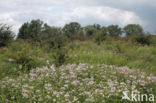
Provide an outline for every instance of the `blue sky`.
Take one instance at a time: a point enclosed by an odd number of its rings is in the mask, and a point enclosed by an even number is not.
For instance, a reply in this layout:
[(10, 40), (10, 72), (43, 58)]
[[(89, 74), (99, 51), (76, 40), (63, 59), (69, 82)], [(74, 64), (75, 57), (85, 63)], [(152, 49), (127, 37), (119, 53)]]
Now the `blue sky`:
[(19, 28), (22, 24), (23, 23), (29, 21), (33, 19), (40, 19), (44, 21), (53, 26), (63, 26), (67, 23), (74, 21), (80, 22), (79, 23), (83, 26), (96, 23), (107, 26), (108, 25), (113, 24), (117, 24), (121, 26), (122, 27), (128, 24), (134, 23), (137, 24), (141, 24), (147, 32), (148, 31), (152, 32), (156, 31), (156, 19), (155, 21), (156, 15), (156, 0), (1, 0), (0, 3), (0, 23), (6, 23), (13, 26), (13, 30), (17, 33)]

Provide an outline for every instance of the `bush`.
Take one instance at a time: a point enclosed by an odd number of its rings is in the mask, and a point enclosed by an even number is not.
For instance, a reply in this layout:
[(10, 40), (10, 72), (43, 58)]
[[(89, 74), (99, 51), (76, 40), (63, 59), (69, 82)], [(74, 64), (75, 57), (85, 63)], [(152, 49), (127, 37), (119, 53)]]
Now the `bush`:
[(53, 60), (54, 58), (54, 63), (56, 66), (57, 67), (58, 67), (68, 62), (66, 61), (69, 59), (67, 50), (65, 49), (56, 49), (55, 51), (54, 49)]
[(56, 66), (57, 67), (62, 65), (65, 64), (68, 58), (68, 50), (66, 46), (68, 41), (68, 40), (65, 36), (59, 35), (55, 36), (54, 37), (47, 40), (43, 40), (42, 44), (41, 44), (44, 48), (44, 49), (47, 53), (51, 54), (52, 57), (51, 57), (53, 60), (53, 62)]
[(0, 24), (0, 47), (6, 46), (13, 40), (14, 36), (13, 32), (11, 31), (11, 27), (5, 24)]
[(22, 25), (19, 30), (19, 32), (17, 36), (18, 39), (23, 39), (28, 40), (26, 39), (36, 41), (40, 41), (41, 36), (43, 27), (44, 26), (43, 23), (44, 25), (43, 21), (39, 20), (33, 20), (29, 23), (27, 22)]
[(143, 45), (150, 45), (151, 43), (151, 36), (149, 35), (137, 35), (139, 36), (135, 36), (134, 39), (135, 42), (140, 44)]
[(151, 35), (151, 43), (156, 46), (156, 35)]
[(105, 28), (104, 30), (102, 30), (96, 33), (95, 37), (95, 41), (99, 46), (101, 43), (102, 42), (106, 39), (106, 35), (107, 35)]
[[(37, 50), (32, 50), (31, 46), (27, 43), (23, 45), (20, 45), (21, 42), (17, 42), (13, 43), (12, 45), (10, 45), (8, 49), (9, 49), (9, 52), (7, 54), (8, 58), (12, 59), (13, 61), (13, 63), (18, 64), (20, 67), (21, 71), (26, 72), (24, 71), (28, 72), (33, 68), (39, 67), (42, 63), (43, 65), (43, 63), (39, 61), (37, 57), (38, 57)], [(23, 46), (25, 47), (20, 47)]]
[(122, 53), (122, 49), (120, 44), (116, 43), (115, 46), (115, 53)]
[(47, 39), (42, 41), (41, 46), (49, 45), (48, 46), (50, 47), (48, 48), (55, 49), (59, 49), (63, 47), (67, 44), (67, 38), (66, 37), (61, 35), (56, 35), (58, 36), (55, 36), (52, 38)]

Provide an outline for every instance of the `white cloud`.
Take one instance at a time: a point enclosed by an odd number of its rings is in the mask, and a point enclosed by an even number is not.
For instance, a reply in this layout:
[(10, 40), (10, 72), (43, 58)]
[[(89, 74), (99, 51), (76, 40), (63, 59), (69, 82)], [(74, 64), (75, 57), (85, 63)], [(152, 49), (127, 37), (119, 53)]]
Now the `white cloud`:
[[(135, 10), (133, 10), (128, 8), (132, 8), (136, 7), (136, 9), (137, 9), (143, 5), (154, 5), (155, 0), (120, 0), (116, 1), (112, 0), (25, 0), (27, 1), (19, 0), (1, 0), (0, 5), (1, 9), (0, 10), (0, 23), (6, 23), (12, 25), (15, 32), (17, 33), (18, 29), (21, 25), (23, 23), (31, 20), (32, 19), (40, 19), (46, 22), (51, 25), (59, 26), (63, 26), (63, 25), (72, 21), (76, 21), (79, 22), (84, 25), (96, 23), (98, 23), (102, 25), (114, 24), (118, 24), (122, 26), (123, 26), (130, 23), (137, 23), (141, 24), (145, 26), (148, 24), (151, 19), (149, 19), (149, 21), (147, 16), (145, 20), (143, 16), (139, 16), (144, 13), (137, 14)], [(125, 8), (127, 7), (128, 9)]]
[(115, 23), (123, 26), (124, 25), (131, 23), (135, 23), (144, 24), (144, 22), (134, 13), (130, 11), (127, 11), (114, 8), (101, 6), (100, 7), (98, 6), (89, 6), (87, 7), (79, 7), (67, 12), (65, 12), (59, 15), (61, 16), (60, 21), (57, 22), (57, 24), (64, 24), (69, 22), (73, 20), (74, 21), (84, 21), (86, 20), (88, 23), (89, 21), (87, 21), (89, 19), (90, 21), (90, 23), (95, 23), (91, 21), (94, 20), (96, 20), (101, 22), (104, 23)]
[(14, 19), (15, 16), (18, 15), (18, 12), (9, 12), (7, 13), (1, 13), (0, 19), (0, 23), (8, 24), (8, 25), (12, 26), (13, 32), (14, 30), (17, 34), (18, 30), (19, 26), (20, 28), (21, 23), (15, 20)]

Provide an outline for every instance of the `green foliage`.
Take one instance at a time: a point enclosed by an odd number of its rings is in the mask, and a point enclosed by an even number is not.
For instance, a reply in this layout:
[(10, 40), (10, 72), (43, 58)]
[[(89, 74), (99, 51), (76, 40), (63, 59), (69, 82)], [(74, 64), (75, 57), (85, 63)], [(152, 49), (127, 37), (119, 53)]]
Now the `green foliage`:
[(68, 62), (69, 58), (68, 54), (68, 50), (65, 48), (60, 48), (62, 49), (57, 49), (53, 50), (52, 54), (53, 52), (52, 56), (54, 60), (55, 61), (53, 61), (56, 67), (58, 67)]
[(152, 44), (156, 46), (156, 35), (151, 35), (151, 40)]
[[(147, 46), (135, 45), (131, 42), (123, 41), (119, 39), (115, 41), (111, 36), (106, 36), (106, 40), (102, 41), (102, 45), (98, 45), (90, 40), (86, 41), (79, 41), (67, 42), (67, 44), (63, 45), (64, 41), (63, 38), (59, 37), (55, 38), (54, 43), (59, 44), (58, 42), (61, 40), (61, 46), (49, 46), (50, 43), (46, 41), (42, 41), (45, 42), (41, 47), (39, 42), (35, 43), (36, 42), (19, 41), (15, 41), (10, 45), (6, 48), (0, 48), (0, 78), (1, 80), (0, 85), (4, 88), (0, 88), (0, 94), (1, 96), (0, 101), (5, 102), (6, 100), (10, 102), (41, 102), (49, 102), (55, 99), (55, 100), (60, 102), (64, 102), (66, 93), (69, 93), (70, 97), (69, 99), (72, 101), (74, 97), (78, 96), (78, 100), (83, 103), (90, 96), (79, 96), (80, 93), (84, 93), (84, 91), (90, 92), (94, 98), (95, 102), (99, 103), (104, 102), (108, 103), (123, 102), (130, 103), (127, 101), (121, 101), (122, 94), (119, 94), (119, 96), (113, 96), (118, 92), (113, 92), (112, 95), (106, 98), (102, 96), (100, 91), (97, 91), (97, 89), (102, 90), (104, 95), (110, 95), (111, 87), (109, 89), (109, 84), (108, 80), (114, 83), (117, 83), (116, 90), (121, 90), (121, 83), (125, 83), (127, 88), (132, 88), (131, 82), (135, 81), (138, 82), (142, 80), (147, 80), (147, 84), (149, 82), (146, 77), (154, 78), (150, 74), (156, 74), (155, 70), (156, 54), (156, 50), (155, 46), (151, 45)], [(147, 88), (155, 90), (155, 84), (151, 83), (142, 91), (139, 93), (145, 93), (147, 90)], [(53, 92), (60, 91), (64, 92), (58, 100)], [(41, 65), (45, 67), (35, 69), (36, 66), (40, 67), (41, 62), (42, 63), (46, 61), (49, 63)], [(33, 67), (34, 70), (29, 73), (21, 72), (22, 71), (28, 71), (32, 69)], [(65, 90), (60, 88), (64, 87), (65, 84), (67, 84), (68, 89)], [(90, 80), (94, 82), (89, 82), (84, 81), (84, 77)], [(99, 85), (107, 87), (104, 91)], [(50, 66), (53, 62), (57, 67)], [(142, 70), (147, 76), (143, 77)], [(136, 78), (130, 79), (133, 74)], [(20, 72), (19, 66), (23, 67)], [(135, 87), (140, 90), (142, 87)], [(8, 61), (8, 59), (13, 59), (13, 61)], [(88, 83), (94, 83), (90, 85), (90, 89)], [(47, 48), (51, 51), (46, 52)], [(71, 63), (71, 65), (66, 65), (67, 63)], [(116, 66), (125, 66), (119, 68)], [(130, 80), (130, 83), (127, 83), (127, 80)], [(41, 101), (37, 98), (42, 98), (42, 101)], [(72, 49), (68, 49), (72, 45)], [(76, 80), (80, 82), (72, 82)], [(106, 32), (105, 31), (101, 32), (101, 34)], [(10, 75), (15, 74), (14, 77)], [(84, 85), (80, 85), (81, 82)], [(139, 68), (137, 70), (134, 68)], [(67, 98), (69, 97), (67, 94)], [(81, 65), (74, 65), (79, 64)], [(17, 86), (17, 88), (14, 87)]]
[(14, 54), (11, 53), (7, 56), (9, 56), (9, 58), (13, 59), (13, 62), (16, 63), (22, 67), (19, 68), (23, 70), (21, 71), (30, 71), (32, 69), (37, 67), (38, 65), (39, 67), (40, 62), (34, 57), (33, 53), (30, 52), (29, 48), (21, 48), (21, 50), (14, 52), (13, 51)]
[(58, 35), (56, 36), (52, 38), (51, 38), (45, 42), (46, 43), (41, 45), (47, 45), (48, 43), (49, 47), (45, 49), (51, 48), (50, 52), (47, 52), (53, 55), (52, 56), (53, 62), (57, 67), (62, 65), (66, 63), (68, 59), (68, 50), (66, 44), (67, 46), (67, 41), (66, 37), (65, 37), (61, 35)]
[(142, 45), (150, 45), (152, 43), (151, 40), (151, 36), (149, 35), (137, 35), (133, 37), (134, 40), (133, 41)]
[(78, 23), (76, 22), (72, 22), (68, 24), (67, 24), (63, 27), (63, 31), (62, 29), (64, 35), (71, 39), (80, 31), (81, 27), (82, 26)]
[(0, 47), (5, 46), (6, 46), (12, 41), (14, 37), (14, 33), (11, 31), (11, 27), (5, 24), (0, 24)]
[(95, 35), (95, 42), (99, 45), (106, 39), (107, 31), (107, 30), (103, 28), (102, 30), (97, 32)]
[(57, 67), (62, 65), (66, 63), (68, 59), (68, 52), (67, 47), (68, 39), (64, 36), (60, 35), (56, 35), (52, 38), (50, 38), (42, 41), (41, 46), (47, 54), (51, 55), (49, 56), (52, 61)]
[[(155, 77), (156, 73), (155, 69), (156, 65), (156, 48), (154, 44), (156, 36), (142, 35), (144, 34), (142, 28), (138, 25), (131, 24), (124, 28), (125, 32), (128, 37), (119, 37), (121, 32), (121, 28), (116, 25), (112, 25), (107, 28), (101, 26), (97, 24), (89, 26), (86, 26), (83, 30), (79, 24), (74, 22), (66, 25), (63, 29), (64, 36), (62, 34), (62, 30), (56, 27), (52, 27), (46, 24), (44, 24), (40, 21), (33, 21), (30, 23), (25, 23), (21, 28), (18, 37), (22, 39), (14, 40), (9, 46), (0, 48), (0, 95), (0, 101), (5, 102), (17, 102), (21, 103), (38, 102), (64, 102), (68, 100), (71, 102), (78, 100), (80, 103), (88, 102), (85, 100), (93, 100), (98, 103), (104, 102), (108, 103), (123, 102), (129, 103), (129, 101), (121, 101), (121, 94), (120, 93), (115, 97), (116, 91), (112, 92), (112, 83), (116, 84), (114, 88), (122, 92), (121, 87), (123, 87), (123, 90), (132, 88), (132, 83), (138, 90), (145, 89), (139, 93), (143, 93), (152, 92), (156, 89), (153, 78)], [(0, 33), (8, 34), (11, 33), (10, 29), (5, 28), (7, 26), (4, 26)], [(154, 82), (143, 88), (139, 86), (142, 82), (146, 84), (151, 82), (147, 79), (152, 79)], [(7, 36), (12, 39), (4, 39), (5, 36), (1, 36), (0, 40), (4, 42), (3, 40), (11, 41), (13, 38), (13, 36)], [(91, 40), (85, 39), (90, 37), (88, 36), (94, 37), (96, 44)], [(83, 95), (79, 96), (79, 94), (83, 94), (87, 95), (89, 93), (88, 97)], [(86, 31), (87, 36), (84, 36), (84, 30)], [(35, 69), (36, 67), (40, 67), (43, 66), (45, 67)], [(50, 66), (54, 63), (56, 67)], [(71, 63), (71, 65), (66, 65), (67, 63)], [(116, 66), (124, 66), (119, 68)], [(134, 79), (130, 77), (135, 76)], [(103, 89), (104, 86), (107, 89)], [(90, 98), (91, 95), (94, 98)], [(57, 94), (59, 96), (57, 99)], [(112, 96), (109, 94), (112, 93)], [(137, 70), (134, 68), (138, 68)], [(153, 91), (149, 91), (152, 89)], [(107, 96), (106, 98), (103, 96)], [(10, 32), (6, 31), (9, 30)], [(34, 69), (31, 71), (29, 70)]]
[(83, 30), (80, 30), (77, 34), (74, 39), (77, 40), (83, 41), (86, 40), (86, 37)]
[(120, 44), (116, 43), (115, 47), (114, 50), (115, 48), (115, 53), (122, 53), (122, 49)]
[(135, 35), (138, 34), (136, 35), (143, 34), (143, 27), (142, 29), (141, 25), (137, 24), (129, 24), (127, 25), (123, 28), (125, 33), (126, 33), (126, 37), (127, 36)]
[[(48, 45), (49, 48), (54, 49), (58, 49), (62, 48), (67, 44), (68, 40), (65, 36), (59, 35), (57, 35), (53, 37), (42, 41), (41, 45), (44, 46), (44, 45)], [(47, 47), (46, 49), (48, 49)]]
[(59, 35), (63, 34), (61, 32), (61, 28), (56, 27), (52, 27), (46, 24), (45, 23), (43, 29), (42, 33), (42, 37), (43, 39), (47, 39), (52, 38), (58, 35)]
[(107, 31), (109, 36), (116, 37), (120, 36), (122, 33), (122, 32), (121, 28), (117, 25), (111, 25), (107, 27)]
[(28, 22), (23, 24), (19, 30), (18, 37), (20, 39), (28, 39), (37, 41), (40, 40), (43, 27), (43, 22), (39, 20), (32, 20), (29, 24)]
[(84, 26), (85, 33), (86, 31), (86, 36), (93, 36), (97, 31), (101, 30), (101, 26), (99, 24), (96, 24), (92, 25), (87, 25), (85, 28)]
[[(45, 65), (45, 62), (39, 59), (42, 54), (41, 53), (41, 49), (40, 49), (36, 46), (35, 46), (36, 44), (29, 42), (20, 40), (21, 41), (15, 41), (11, 44), (8, 47), (5, 51), (4, 53), (3, 51), (3, 55), (6, 55), (4, 56), (8, 58), (5, 60), (7, 64), (13, 63), (11, 64), (15, 64), (18, 66), (14, 67), (14, 66), (10, 68), (11, 71), (11, 68), (17, 68), (17, 72), (19, 70), (24, 72), (25, 71), (29, 71), (34, 68), (39, 67), (42, 65)], [(20, 65), (20, 70), (19, 68)], [(4, 67), (5, 69), (5, 66)]]

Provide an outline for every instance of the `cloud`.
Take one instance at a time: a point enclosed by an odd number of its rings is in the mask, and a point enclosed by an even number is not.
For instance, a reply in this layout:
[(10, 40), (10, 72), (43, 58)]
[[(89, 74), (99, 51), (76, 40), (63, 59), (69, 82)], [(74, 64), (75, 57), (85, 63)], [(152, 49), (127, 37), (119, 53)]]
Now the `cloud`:
[(81, 21), (79, 22), (83, 21), (83, 24), (85, 21), (85, 24), (89, 24), (96, 23), (95, 21), (99, 22), (101, 24), (106, 24), (104, 23), (108, 24), (111, 23), (122, 25), (122, 26), (130, 23), (134, 23), (145, 24), (136, 14), (130, 11), (127, 11), (114, 8), (102, 6), (91, 6), (87, 7), (79, 7), (67, 12), (65, 12), (62, 14), (61, 15), (60, 21), (57, 22), (57, 24), (61, 24), (64, 25), (64, 24), (69, 22), (73, 20), (74, 21)]
[(74, 21), (80, 22), (83, 26), (89, 24), (97, 23), (102, 25), (117, 24), (121, 26), (123, 26), (130, 23), (138, 23), (142, 25), (148, 30), (152, 31), (156, 28), (155, 23), (156, 23), (155, 19), (156, 15), (155, 13), (156, 7), (156, 1), (154, 0), (120, 0), (116, 1), (112, 0), (32, 0), (34, 1), (30, 0), (25, 1), (21, 0), (1, 0), (0, 5), (1, 9), (0, 10), (0, 23), (6, 23), (12, 25), (13, 25), (13, 29), (16, 33), (18, 32), (18, 28), (25, 22), (29, 21), (33, 19), (40, 19), (46, 22), (51, 25), (58, 26), (62, 26), (67, 23)]

